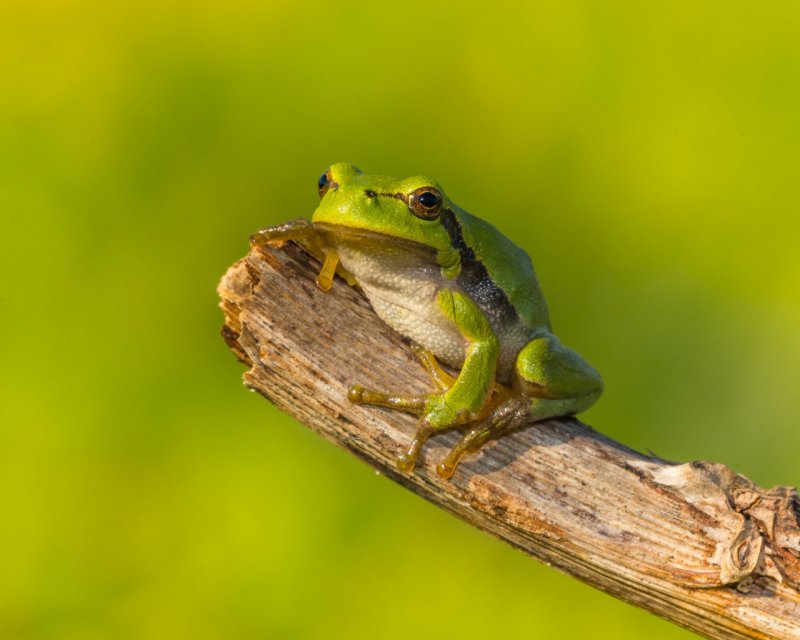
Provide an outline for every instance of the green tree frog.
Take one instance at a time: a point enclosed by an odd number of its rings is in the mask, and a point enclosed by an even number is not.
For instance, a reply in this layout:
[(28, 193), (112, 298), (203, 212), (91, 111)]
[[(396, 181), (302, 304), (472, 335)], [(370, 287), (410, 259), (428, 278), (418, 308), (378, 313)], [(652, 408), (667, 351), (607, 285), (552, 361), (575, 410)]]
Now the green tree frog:
[[(436, 182), (422, 175), (403, 179), (365, 174), (349, 163), (332, 165), (318, 180), (320, 202), (310, 221), (300, 219), (264, 229), (250, 237), (253, 246), (276, 245), (295, 239), (319, 257), (323, 264), (316, 283), (323, 290), (329, 290), (335, 273), (363, 291), (380, 319), (413, 342), (413, 348), (437, 391), (419, 396), (397, 395), (354, 385), (348, 390), (349, 401), (411, 412), (420, 418), (414, 439), (396, 462), (401, 470), (411, 472), (425, 442), (432, 435), (451, 428), (461, 429), (462, 438), (436, 468), (441, 477), (450, 478), (464, 455), (477, 451), (487, 442), (527, 422), (574, 414), (588, 409), (602, 393), (602, 378), (578, 353), (562, 345), (551, 332), (547, 308), (529, 256), (492, 225), (455, 205)], [(453, 376), (440, 366), (439, 361), (458, 373)]]

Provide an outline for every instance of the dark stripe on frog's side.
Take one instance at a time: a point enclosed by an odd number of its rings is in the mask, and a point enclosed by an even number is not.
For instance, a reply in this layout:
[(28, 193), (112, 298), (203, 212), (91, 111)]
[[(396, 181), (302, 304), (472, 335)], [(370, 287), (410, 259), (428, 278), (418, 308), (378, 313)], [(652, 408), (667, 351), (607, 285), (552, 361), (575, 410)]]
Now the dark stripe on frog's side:
[[(441, 211), (440, 218), (443, 226), (450, 237), (451, 245), (458, 250), (461, 260), (461, 266), (457, 282), (485, 313), (493, 325), (501, 327), (511, 326), (519, 320), (517, 313), (504, 291), (493, 282), (484, 264), (477, 259), (473, 250), (464, 239), (460, 223), (452, 210), (448, 208)], [(389, 197), (408, 202), (408, 196), (402, 192), (390, 193), (377, 193), (371, 190), (365, 190), (365, 194), (368, 198)]]
[(464, 239), (460, 223), (451, 209), (443, 209), (440, 215), (440, 219), (450, 238), (452, 246), (458, 250), (461, 257), (461, 268), (457, 281), (469, 295), (489, 317), (501, 326), (508, 326), (518, 321), (517, 313), (504, 291), (493, 282), (484, 264), (478, 260), (472, 248), (468, 246)]

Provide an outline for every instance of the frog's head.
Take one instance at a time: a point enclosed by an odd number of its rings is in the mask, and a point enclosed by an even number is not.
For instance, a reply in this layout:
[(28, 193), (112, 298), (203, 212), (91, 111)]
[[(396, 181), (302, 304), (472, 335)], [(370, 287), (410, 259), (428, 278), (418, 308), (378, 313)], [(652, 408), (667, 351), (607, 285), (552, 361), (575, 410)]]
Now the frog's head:
[(321, 201), (312, 218), (313, 223), (332, 227), (342, 232), (353, 231), (374, 233), (388, 238), (405, 240), (446, 252), (451, 246), (450, 237), (443, 223), (441, 214), (451, 206), (440, 186), (434, 181), (422, 175), (403, 179), (363, 174), (354, 164), (338, 163), (331, 166), (319, 179), (318, 188)]

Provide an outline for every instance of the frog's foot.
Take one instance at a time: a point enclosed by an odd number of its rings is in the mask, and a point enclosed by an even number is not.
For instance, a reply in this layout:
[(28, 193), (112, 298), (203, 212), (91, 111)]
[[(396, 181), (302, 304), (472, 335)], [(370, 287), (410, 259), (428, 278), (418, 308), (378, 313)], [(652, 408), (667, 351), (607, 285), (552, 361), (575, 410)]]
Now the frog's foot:
[(398, 396), (380, 392), (357, 385), (352, 385), (348, 391), (348, 399), (355, 404), (371, 404), (404, 411), (417, 415), (420, 419), (415, 437), (407, 451), (399, 456), (396, 463), (399, 469), (407, 472), (413, 470), (417, 459), (424, 444), (431, 435), (436, 431), (424, 415), (426, 411), (426, 396)]
[(444, 479), (450, 478), (465, 455), (479, 451), (484, 444), (527, 422), (529, 418), (529, 400), (521, 395), (511, 395), (506, 391), (503, 399), (489, 416), (468, 427), (460, 441), (453, 448), (444, 460), (437, 465), (436, 471)]
[(257, 233), (251, 235), (249, 239), (251, 246), (256, 247), (274, 246), (278, 247), (290, 240), (304, 240), (313, 237), (315, 233), (313, 226), (308, 220), (301, 218), (277, 225), (260, 229)]
[(323, 263), (321, 268), (316, 278), (316, 283), (319, 289), (326, 292), (331, 289), (334, 277), (337, 271), (352, 287), (356, 282), (352, 275), (340, 266), (338, 254), (327, 247), (323, 247), (323, 243), (319, 237), (315, 228), (308, 220), (301, 218), (271, 227), (264, 228), (250, 236), (250, 243), (252, 247), (262, 247), (270, 246), (279, 247), (291, 240), (296, 241)]
[(398, 458), (397, 465), (402, 471), (409, 471), (413, 469), (422, 447), (427, 440), (436, 433), (471, 422), (485, 415), (465, 410), (454, 410), (448, 405), (444, 392), (417, 396), (398, 396), (377, 391), (353, 384), (348, 391), (348, 399), (355, 404), (370, 404), (403, 411), (417, 415), (420, 419), (415, 436), (407, 451)]

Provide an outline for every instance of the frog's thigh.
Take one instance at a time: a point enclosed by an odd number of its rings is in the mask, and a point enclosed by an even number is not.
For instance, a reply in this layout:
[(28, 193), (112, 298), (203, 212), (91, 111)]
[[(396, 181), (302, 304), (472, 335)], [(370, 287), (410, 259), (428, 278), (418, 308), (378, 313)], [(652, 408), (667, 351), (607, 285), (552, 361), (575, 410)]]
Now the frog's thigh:
[(576, 352), (564, 346), (553, 335), (547, 334), (528, 343), (519, 353), (516, 364), (516, 377), (521, 390), (532, 399), (531, 406), (531, 417), (536, 420), (563, 415), (578, 413), (587, 409), (597, 400), (602, 392), (603, 384), (600, 375)]

